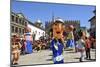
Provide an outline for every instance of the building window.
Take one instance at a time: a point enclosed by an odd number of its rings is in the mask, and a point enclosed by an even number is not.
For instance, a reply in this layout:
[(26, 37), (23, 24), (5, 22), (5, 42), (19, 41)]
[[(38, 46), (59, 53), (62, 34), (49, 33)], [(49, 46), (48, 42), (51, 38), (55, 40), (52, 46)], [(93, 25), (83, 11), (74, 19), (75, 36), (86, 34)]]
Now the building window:
[(24, 20), (22, 20), (22, 25), (24, 25)]
[(27, 22), (25, 22), (25, 26), (27, 26)]
[(14, 26), (11, 27), (11, 31), (13, 34), (14, 30)]
[(19, 33), (21, 33), (21, 28), (19, 28)]
[(23, 30), (23, 34), (26, 32), (24, 31), (26, 30), (22, 29)]
[(18, 23), (18, 17), (16, 17), (16, 23)]
[(44, 32), (42, 33), (43, 35), (44, 37)]
[(40, 31), (39, 34), (40, 36)]
[(19, 19), (19, 23), (21, 24), (21, 19)]
[(18, 33), (18, 27), (16, 27), (15, 30), (16, 33)]
[(11, 15), (11, 20), (14, 21), (14, 17), (15, 16)]
[(37, 31), (35, 31), (35, 34), (37, 34)]

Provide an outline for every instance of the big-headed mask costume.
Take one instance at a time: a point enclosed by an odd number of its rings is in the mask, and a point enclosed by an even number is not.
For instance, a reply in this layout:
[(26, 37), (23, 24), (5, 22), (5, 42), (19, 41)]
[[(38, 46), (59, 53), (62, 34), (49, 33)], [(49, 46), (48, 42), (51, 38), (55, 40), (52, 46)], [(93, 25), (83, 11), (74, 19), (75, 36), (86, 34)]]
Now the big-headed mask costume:
[(29, 28), (27, 28), (27, 32), (23, 35), (25, 35), (26, 45), (25, 49), (26, 53), (30, 53), (29, 54), (33, 52), (32, 47), (32, 38), (31, 29)]
[(63, 20), (61, 19), (56, 19), (54, 23), (52, 25), (52, 29), (53, 37), (51, 43), (51, 49), (53, 53), (53, 60), (54, 64), (59, 64), (64, 62), (64, 59), (62, 55), (64, 46), (63, 43), (63, 37), (64, 27)]

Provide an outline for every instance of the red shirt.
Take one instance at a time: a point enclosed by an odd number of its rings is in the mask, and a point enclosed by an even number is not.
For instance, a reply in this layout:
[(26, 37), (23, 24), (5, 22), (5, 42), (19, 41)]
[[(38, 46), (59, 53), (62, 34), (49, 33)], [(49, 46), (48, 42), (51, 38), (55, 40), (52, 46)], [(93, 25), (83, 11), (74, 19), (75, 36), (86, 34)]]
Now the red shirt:
[(86, 42), (86, 48), (91, 48), (91, 44), (89, 39), (87, 39)]

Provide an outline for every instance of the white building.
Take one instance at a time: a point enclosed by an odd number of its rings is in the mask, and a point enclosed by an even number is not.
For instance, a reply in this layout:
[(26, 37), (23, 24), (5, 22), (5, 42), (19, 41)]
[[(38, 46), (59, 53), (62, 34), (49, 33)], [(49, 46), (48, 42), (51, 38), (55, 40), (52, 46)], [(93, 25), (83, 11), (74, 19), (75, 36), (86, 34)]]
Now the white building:
[(37, 26), (33, 23), (32, 22), (28, 22), (27, 26), (30, 28), (31, 28), (31, 33), (35, 34), (35, 38), (33, 39), (38, 40), (39, 40), (40, 37), (45, 36), (45, 30), (44, 29)]

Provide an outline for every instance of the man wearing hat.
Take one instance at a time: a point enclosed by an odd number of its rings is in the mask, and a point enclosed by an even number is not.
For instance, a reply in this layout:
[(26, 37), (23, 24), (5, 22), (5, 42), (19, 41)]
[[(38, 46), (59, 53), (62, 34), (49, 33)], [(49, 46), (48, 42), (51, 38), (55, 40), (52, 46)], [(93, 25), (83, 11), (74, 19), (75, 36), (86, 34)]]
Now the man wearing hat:
[(52, 56), (54, 64), (57, 64), (64, 63), (64, 59), (62, 53), (63, 53), (64, 43), (63, 45), (64, 40), (63, 37), (64, 27), (63, 20), (59, 18), (57, 18), (52, 25), (52, 38), (51, 45), (51, 49), (53, 53), (53, 58)]

